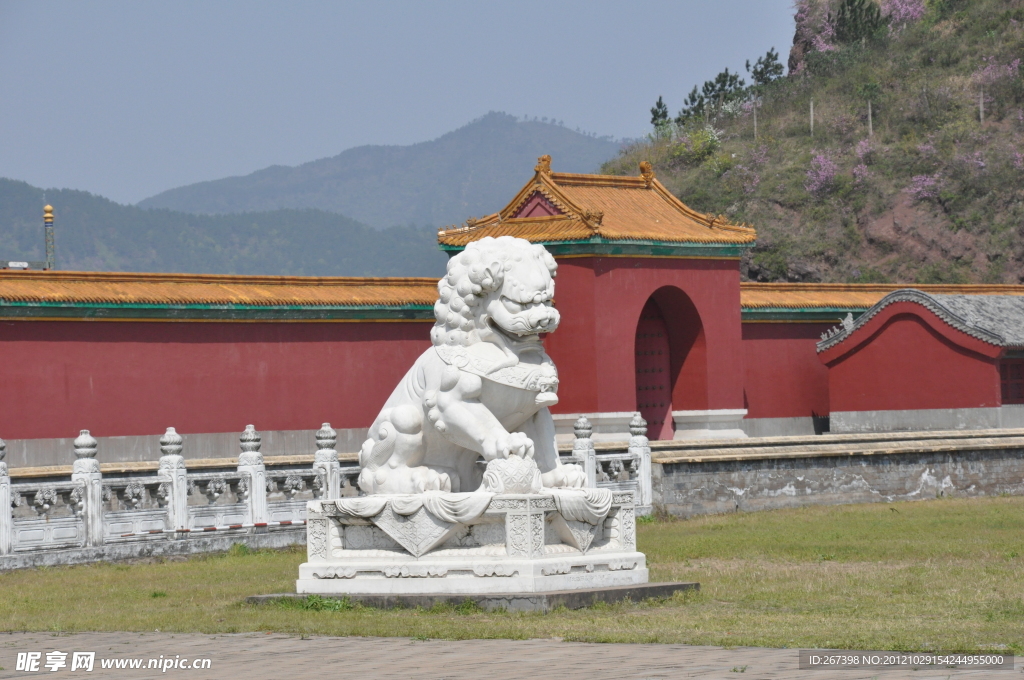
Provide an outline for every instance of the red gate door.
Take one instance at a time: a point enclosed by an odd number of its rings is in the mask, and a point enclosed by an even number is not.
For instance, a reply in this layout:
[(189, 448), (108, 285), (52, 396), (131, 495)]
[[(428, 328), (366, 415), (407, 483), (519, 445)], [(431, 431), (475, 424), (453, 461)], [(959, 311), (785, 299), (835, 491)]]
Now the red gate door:
[(670, 349), (667, 328), (659, 307), (653, 300), (649, 300), (642, 311), (635, 336), (636, 400), (639, 411), (648, 424), (648, 435), (650, 439), (672, 439), (674, 435), (671, 400)]

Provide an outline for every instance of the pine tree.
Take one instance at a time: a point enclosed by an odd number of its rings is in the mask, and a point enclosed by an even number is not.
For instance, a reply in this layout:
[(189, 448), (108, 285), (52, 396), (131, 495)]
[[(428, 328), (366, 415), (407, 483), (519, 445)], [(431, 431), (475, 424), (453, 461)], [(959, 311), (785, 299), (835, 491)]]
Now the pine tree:
[(656, 129), (661, 127), (667, 123), (669, 114), (667, 105), (663, 102), (663, 98), (660, 95), (655, 105), (651, 110), (651, 123)]
[(835, 28), (835, 35), (838, 42), (843, 43), (853, 43), (865, 38), (871, 38), (885, 23), (879, 5), (873, 0), (842, 0), (834, 17), (830, 17), (832, 23)]
[(780, 62), (778, 53), (773, 46), (763, 57), (759, 57), (752, 67), (749, 60), (746, 61), (746, 69), (751, 75), (755, 86), (764, 86), (783, 76), (784, 68)]

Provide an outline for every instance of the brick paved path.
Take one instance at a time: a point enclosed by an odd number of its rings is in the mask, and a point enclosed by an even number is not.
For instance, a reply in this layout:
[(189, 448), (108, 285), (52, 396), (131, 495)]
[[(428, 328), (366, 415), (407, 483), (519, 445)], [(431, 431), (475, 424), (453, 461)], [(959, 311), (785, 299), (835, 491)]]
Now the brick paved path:
[[(85, 633), (65, 635), (42, 633), (0, 633), (0, 678), (242, 678), (246, 680), (291, 680), (353, 678), (372, 680), (517, 680), (521, 678), (555, 678), (559, 680), (628, 680), (692, 678), (703, 680), (818, 680), (826, 677), (841, 680), (904, 680), (1021, 678), (1022, 659), (1018, 658), (1015, 671), (905, 670), (817, 671), (798, 669), (797, 650), (752, 648), (723, 649), (716, 647), (673, 645), (586, 644), (544, 640), (417, 641), (404, 638), (301, 638), (272, 634), (209, 635), (148, 633)], [(70, 672), (70, 654), (67, 668), (54, 672), (42, 667), (37, 673), (15, 672), (16, 652), (29, 651), (49, 652), (96, 651), (96, 665), (93, 673)], [(101, 670), (100, 658), (156, 658), (160, 657), (207, 658), (212, 660), (211, 670)]]

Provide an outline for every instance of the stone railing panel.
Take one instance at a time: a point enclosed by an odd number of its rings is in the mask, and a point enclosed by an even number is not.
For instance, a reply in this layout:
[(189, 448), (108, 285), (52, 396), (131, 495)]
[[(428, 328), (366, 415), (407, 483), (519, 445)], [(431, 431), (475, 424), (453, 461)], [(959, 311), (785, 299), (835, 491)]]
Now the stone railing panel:
[(6, 443), (0, 438), (0, 556), (8, 554), (12, 551), (13, 537), (13, 524), (11, 483), (7, 463), (3, 460), (6, 456)]
[(592, 429), (587, 418), (583, 415), (576, 421), (573, 451), (561, 454), (562, 463), (574, 463), (582, 465), (587, 474), (588, 486), (610, 489), (615, 492), (633, 492), (636, 500), (636, 515), (648, 515), (652, 510), (651, 452), (646, 434), (647, 424), (637, 412), (630, 423), (631, 438), (625, 450), (596, 451), (591, 437)]
[(356, 495), (357, 466), (338, 463), (336, 451), (331, 456), (332, 432), (327, 425), (316, 433), (317, 447), (314, 465), (280, 464), (268, 471), (260, 452), (261, 436), (251, 425), (240, 435), (240, 451), (236, 465), (188, 471), (183, 454), (184, 439), (171, 427), (160, 439), (161, 457), (155, 472), (119, 472), (117, 476), (104, 477), (97, 460), (98, 442), (84, 429), (74, 443), (75, 460), (70, 478), (58, 479), (48, 473), (12, 485), (5, 459), (6, 446), (0, 439), (0, 569), (37, 564), (61, 564), (146, 554), (177, 554), (222, 549), (239, 540), (259, 545), (281, 546), (304, 541), (306, 505), (309, 500)]
[(38, 519), (27, 519), (14, 522), (14, 552), (21, 552), (42, 549), (48, 550), (72, 547), (83, 547), (87, 540), (84, 521), (80, 518), (72, 516), (53, 519), (46, 518)]

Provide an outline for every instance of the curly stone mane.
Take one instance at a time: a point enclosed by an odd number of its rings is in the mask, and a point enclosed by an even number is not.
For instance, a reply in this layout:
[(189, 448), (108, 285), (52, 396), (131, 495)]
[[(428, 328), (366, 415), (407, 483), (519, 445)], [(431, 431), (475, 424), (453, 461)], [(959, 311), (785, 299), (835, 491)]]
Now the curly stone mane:
[(439, 300), (434, 304), (435, 324), (430, 333), (433, 345), (469, 345), (480, 341), (479, 331), (487, 326), (488, 318), (485, 308), (489, 294), (502, 291), (506, 274), (517, 262), (533, 260), (540, 266), (546, 267), (551, 276), (555, 276), (557, 265), (554, 259), (543, 246), (509, 236), (502, 236), (497, 238), (489, 237), (468, 244), (464, 250), (449, 260), (446, 276), (438, 282)]

